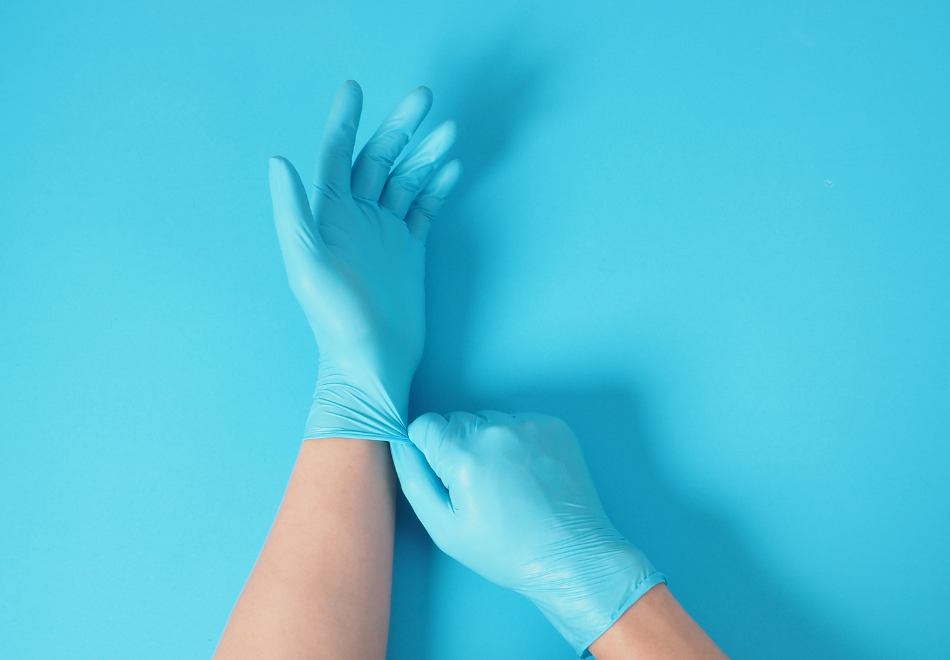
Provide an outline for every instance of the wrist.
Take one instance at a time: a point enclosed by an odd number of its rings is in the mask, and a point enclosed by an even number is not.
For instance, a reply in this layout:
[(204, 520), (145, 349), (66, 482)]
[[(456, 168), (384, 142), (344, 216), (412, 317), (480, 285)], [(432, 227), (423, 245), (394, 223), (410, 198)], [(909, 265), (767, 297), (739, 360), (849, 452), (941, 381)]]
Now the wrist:
[[(547, 587), (536, 591), (524, 590), (523, 593), (531, 599), (572, 646), (581, 658), (589, 656), (588, 647), (616, 622), (628, 609), (653, 587), (666, 581), (665, 576), (654, 568), (645, 555), (615, 531), (611, 531), (593, 545), (588, 538), (583, 543), (584, 551), (577, 553), (564, 553), (566, 558), (545, 570)], [(553, 577), (558, 588), (549, 588)]]
[(727, 660), (726, 656), (690, 617), (664, 585), (650, 590), (621, 616), (607, 631), (591, 644), (590, 652), (600, 660), (617, 660), (629, 658), (675, 658), (679, 660)]

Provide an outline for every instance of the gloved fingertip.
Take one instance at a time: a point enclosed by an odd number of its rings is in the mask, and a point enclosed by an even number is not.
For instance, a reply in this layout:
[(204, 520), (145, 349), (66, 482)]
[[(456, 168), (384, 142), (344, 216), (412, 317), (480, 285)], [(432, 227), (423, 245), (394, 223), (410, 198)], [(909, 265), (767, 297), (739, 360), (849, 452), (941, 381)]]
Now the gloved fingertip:
[(434, 429), (444, 429), (449, 422), (439, 414), (430, 412), (419, 416), (408, 426), (408, 436), (413, 445), (421, 449), (425, 448), (425, 442), (427, 434)]
[(283, 174), (287, 173), (292, 167), (292, 166), (288, 160), (281, 156), (277, 155), (271, 157), (268, 162), (269, 166), (269, 172), (271, 176)]
[(458, 122), (453, 119), (448, 119), (438, 128), (440, 128), (447, 133), (446, 137), (450, 137), (454, 140), (457, 135), (459, 127)]
[(362, 89), (359, 83), (352, 79), (348, 79), (342, 85), (338, 93), (338, 99), (342, 94), (347, 93), (353, 95), (354, 99), (362, 101), (363, 93)]

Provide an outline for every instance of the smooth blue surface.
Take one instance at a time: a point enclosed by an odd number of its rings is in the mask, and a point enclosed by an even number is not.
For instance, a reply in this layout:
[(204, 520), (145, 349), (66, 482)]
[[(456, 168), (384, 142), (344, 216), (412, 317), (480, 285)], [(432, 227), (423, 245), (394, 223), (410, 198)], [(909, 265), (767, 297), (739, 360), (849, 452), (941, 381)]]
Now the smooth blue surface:
[[(309, 171), (334, 93), (345, 78), (358, 79), (367, 93), (359, 146), (398, 99), (421, 83), (433, 88), (436, 103), (421, 132), (455, 117), (465, 174), (428, 238), (428, 341), (409, 412), (531, 408), (565, 418), (579, 436), (608, 515), (670, 579), (671, 589), (732, 658), (945, 658), (950, 652), (950, 478), (950, 167), (948, 6), (944, 3), (769, 4), (605, 3), (596, 10), (574, 3), (214, 3), (4, 3), (0, 9), (0, 625), (3, 658), (208, 658), (273, 519), (297, 450), (317, 371), (312, 335), (286, 283), (268, 198), (267, 159), (278, 152)], [(391, 658), (572, 658), (571, 649), (526, 599), (493, 586), (437, 552), (404, 508), (398, 538)]]

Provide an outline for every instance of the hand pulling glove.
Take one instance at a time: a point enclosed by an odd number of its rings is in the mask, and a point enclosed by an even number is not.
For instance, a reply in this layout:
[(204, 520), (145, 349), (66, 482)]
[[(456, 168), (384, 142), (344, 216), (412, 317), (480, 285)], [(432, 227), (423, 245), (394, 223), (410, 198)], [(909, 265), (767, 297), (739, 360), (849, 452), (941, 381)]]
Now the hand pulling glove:
[(604, 513), (574, 434), (562, 420), (538, 414), (509, 415), (487, 410), (476, 415), (454, 411), (447, 419), (435, 414), (422, 415), (409, 426), (410, 444), (390, 447), (404, 494), (435, 543), (446, 553), (494, 583), (510, 588), (530, 598), (583, 658), (590, 654), (586, 649), (650, 588), (666, 580), (640, 551), (616, 531)]

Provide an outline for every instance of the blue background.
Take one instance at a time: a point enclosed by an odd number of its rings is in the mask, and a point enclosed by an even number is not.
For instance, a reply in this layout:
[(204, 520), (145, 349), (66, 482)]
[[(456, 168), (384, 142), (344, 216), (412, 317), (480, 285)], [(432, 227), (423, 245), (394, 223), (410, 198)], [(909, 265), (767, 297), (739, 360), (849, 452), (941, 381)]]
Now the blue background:
[[(732, 658), (946, 658), (950, 653), (950, 232), (947, 3), (712, 3), (556, 3), (163, 2), (3, 3), (0, 15), (0, 656), (4, 658), (208, 658), (264, 540), (294, 461), (314, 382), (317, 355), (309, 329), (286, 283), (270, 211), (266, 159), (285, 154), (309, 178), (329, 105), (343, 79), (357, 78), (366, 92), (361, 145), (392, 105), (419, 83), (432, 87), (436, 103), (424, 129), (452, 116), (460, 122), (465, 178), (429, 237), (427, 353), (414, 385), (413, 411), (490, 408), (554, 412), (575, 426), (609, 515), (669, 577), (673, 592)], [(482, 580), (435, 550), (403, 501), (398, 529), (390, 658), (573, 658), (569, 648), (527, 601)]]

